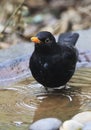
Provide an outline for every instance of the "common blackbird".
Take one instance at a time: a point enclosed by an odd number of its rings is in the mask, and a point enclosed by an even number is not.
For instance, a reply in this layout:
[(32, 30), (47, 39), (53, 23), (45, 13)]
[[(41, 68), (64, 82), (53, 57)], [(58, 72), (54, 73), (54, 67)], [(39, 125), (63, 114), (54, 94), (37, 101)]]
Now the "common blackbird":
[(43, 32), (39, 32), (36, 36), (31, 38), (31, 41), (35, 43), (35, 48), (33, 53), (30, 59), (29, 66), (30, 69), (34, 78), (41, 84), (46, 88), (48, 87), (50, 88), (54, 88), (62, 86), (66, 84), (70, 79), (74, 73), (76, 65), (76, 63), (78, 59), (78, 52), (76, 48), (75, 47), (76, 42), (79, 36), (79, 34), (77, 33), (72, 33), (70, 32), (61, 34), (58, 39), (58, 42), (56, 42), (55, 38), (51, 33), (46, 31), (41, 31)]

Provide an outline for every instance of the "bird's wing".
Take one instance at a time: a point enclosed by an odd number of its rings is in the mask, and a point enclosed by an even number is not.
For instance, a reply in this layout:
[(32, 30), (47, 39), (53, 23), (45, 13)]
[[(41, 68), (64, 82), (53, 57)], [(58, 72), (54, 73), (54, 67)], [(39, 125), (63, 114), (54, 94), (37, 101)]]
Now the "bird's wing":
[(79, 34), (78, 33), (74, 33), (68, 32), (69, 33), (64, 33), (59, 35), (58, 42), (60, 44), (65, 44), (63, 43), (68, 44), (74, 46), (75, 46), (76, 43), (79, 37)]

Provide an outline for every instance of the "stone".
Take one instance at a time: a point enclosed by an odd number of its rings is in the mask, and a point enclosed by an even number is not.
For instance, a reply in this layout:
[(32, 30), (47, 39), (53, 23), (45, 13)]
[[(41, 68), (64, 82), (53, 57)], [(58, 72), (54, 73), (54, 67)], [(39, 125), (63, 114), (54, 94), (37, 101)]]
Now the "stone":
[(91, 122), (89, 122), (85, 124), (82, 130), (91, 130)]
[(91, 121), (91, 111), (85, 111), (87, 112), (83, 112), (79, 113), (72, 117), (72, 120), (79, 122), (83, 124), (87, 123), (87, 122)]
[(20, 80), (26, 77), (29, 77), (31, 75), (28, 65), (29, 67), (29, 59), (33, 51), (33, 45), (31, 44), (25, 43), (22, 43), (12, 46), (8, 49), (4, 49), (0, 50), (0, 85), (7, 85), (7, 83), (12, 83), (12, 82)]
[(55, 118), (43, 118), (45, 119), (41, 119), (35, 122), (31, 125), (30, 124), (29, 130), (58, 130), (62, 123), (59, 119)]
[(64, 122), (60, 128), (60, 130), (82, 130), (83, 126), (82, 124), (76, 121), (72, 120), (68, 120)]

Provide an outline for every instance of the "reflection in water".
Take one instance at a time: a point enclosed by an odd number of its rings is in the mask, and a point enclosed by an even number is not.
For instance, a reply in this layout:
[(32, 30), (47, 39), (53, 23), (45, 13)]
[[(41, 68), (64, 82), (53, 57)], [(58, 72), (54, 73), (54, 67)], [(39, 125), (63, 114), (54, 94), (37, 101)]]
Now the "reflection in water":
[[(87, 110), (91, 110), (91, 102), (90, 104), (91, 98), (91, 93), (90, 80), (88, 84), (88, 81), (89, 77), (83, 81), (82, 78), (83, 73), (77, 71), (70, 82), (69, 83), (72, 87), (67, 88), (69, 89), (63, 89), (59, 92), (60, 91), (51, 91), (48, 93), (46, 93), (45, 88), (39, 84), (35, 82), (35, 80), (31, 77), (32, 78), (28, 78), (21, 82), (13, 85), (11, 86), (1, 87), (0, 92), (0, 129), (5, 130), (28, 130), (28, 127), (31, 122), (38, 119), (48, 117), (54, 117), (58, 118), (62, 120), (70, 119), (71, 117), (79, 112)], [(81, 73), (81, 77), (77, 76)], [(86, 81), (88, 85), (87, 85), (86, 87)], [(89, 74), (88, 76), (90, 76), (90, 72)], [(85, 70), (84, 74), (86, 72)], [(69, 100), (72, 99), (72, 101)], [(84, 84), (85, 81), (85, 86)], [(68, 97), (70, 96), (71, 98)]]
[[(72, 91), (71, 89), (70, 89), (58, 94), (57, 95), (53, 94), (50, 95), (42, 101), (38, 107), (38, 109), (36, 111), (34, 120), (37, 120), (41, 118), (50, 117), (54, 117), (58, 118), (62, 120), (65, 120), (71, 118), (72, 116), (73, 115), (77, 113), (78, 113), (80, 106), (80, 102), (79, 98), (76, 94), (76, 92), (77, 90)], [(65, 95), (70, 95), (72, 99), (72, 101), (68, 100), (70, 99)]]

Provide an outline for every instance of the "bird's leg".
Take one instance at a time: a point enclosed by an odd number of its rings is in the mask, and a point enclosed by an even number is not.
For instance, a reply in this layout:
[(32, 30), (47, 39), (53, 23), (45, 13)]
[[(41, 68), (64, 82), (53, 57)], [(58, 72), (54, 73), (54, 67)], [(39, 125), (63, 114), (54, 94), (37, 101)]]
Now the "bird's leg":
[(67, 84), (65, 84), (64, 86), (65, 90), (67, 88)]
[(65, 89), (69, 89), (70, 87), (70, 85), (69, 87), (66, 83), (64, 86)]
[(48, 87), (45, 86), (45, 89), (48, 94), (52, 92), (51, 90), (54, 90), (49, 88), (48, 90)]
[(45, 89), (48, 93), (48, 89), (45, 85)]

